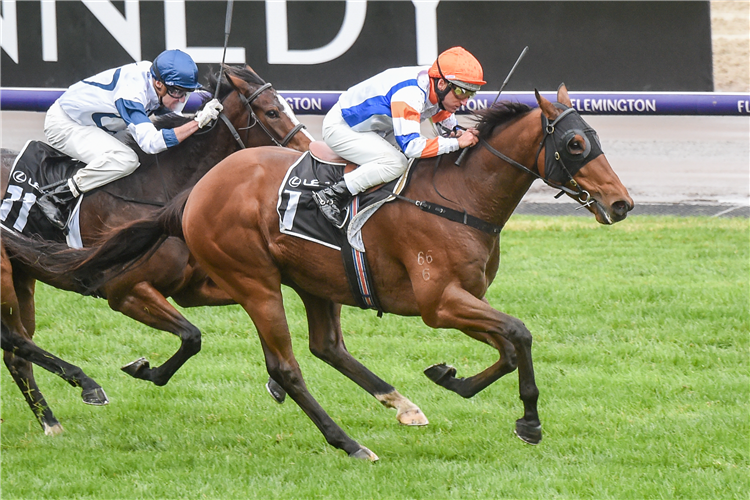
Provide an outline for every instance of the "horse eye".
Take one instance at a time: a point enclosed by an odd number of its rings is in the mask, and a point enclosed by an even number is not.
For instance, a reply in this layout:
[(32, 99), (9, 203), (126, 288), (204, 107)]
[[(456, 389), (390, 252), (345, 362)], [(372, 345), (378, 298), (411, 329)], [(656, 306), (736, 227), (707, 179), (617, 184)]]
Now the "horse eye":
[(266, 116), (274, 119), (279, 118), (279, 112), (275, 110), (271, 110), (267, 112), (266, 111)]
[(585, 149), (581, 141), (578, 140), (574, 138), (568, 143), (567, 147), (569, 152), (573, 154), (581, 154), (583, 153)]

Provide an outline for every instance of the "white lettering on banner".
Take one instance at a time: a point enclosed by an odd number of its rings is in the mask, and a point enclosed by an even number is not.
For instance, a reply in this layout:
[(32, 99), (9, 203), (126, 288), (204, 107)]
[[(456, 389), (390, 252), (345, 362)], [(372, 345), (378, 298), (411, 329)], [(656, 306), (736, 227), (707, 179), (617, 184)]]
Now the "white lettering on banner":
[(290, 97), (286, 99), (287, 103), (296, 111), (322, 110), (322, 98), (311, 98), (305, 97), (301, 98), (297, 97)]
[[(196, 63), (213, 63), (222, 61), (223, 53), (223, 47), (187, 47), (185, 0), (167, 0), (164, 2), (165, 24), (165, 40), (167, 49), (180, 49), (187, 53), (193, 58)], [(245, 47), (227, 47), (225, 62), (231, 64), (244, 64), (246, 61)]]
[(57, 31), (56, 8), (55, 0), (42, 0), (41, 5), (41, 19), (42, 41), (42, 60), (48, 62), (55, 62), (58, 60), (57, 37)]
[(335, 38), (325, 46), (314, 49), (304, 50), (288, 50), (287, 0), (266, 0), (266, 29), (268, 57), (268, 64), (288, 64), (309, 65), (323, 63), (334, 60), (349, 50), (360, 34), (365, 21), (367, 6), (365, 0), (346, 0), (346, 8), (343, 23)]
[(436, 60), (438, 55), (437, 42), (437, 16), (436, 11), (440, 0), (411, 0), (415, 8), (416, 29), (417, 65), (430, 65)]
[(737, 102), (737, 108), (739, 113), (743, 113), (747, 114), (750, 113), (750, 101), (743, 101), (741, 100)]
[(482, 109), (488, 108), (488, 101), (485, 99), (473, 99), (468, 101), (465, 105), (461, 106), (461, 109), (465, 111), (476, 111)]
[(105, 28), (136, 62), (142, 59), (141, 58), (140, 8), (138, 0), (125, 0), (125, 16), (122, 16), (119, 11), (110, 1), (92, 0), (82, 0), (82, 2), (89, 10), (101, 23)]
[(617, 100), (609, 99), (571, 99), (576, 110), (595, 113), (610, 112), (630, 112), (634, 111), (641, 112), (656, 112), (656, 99), (621, 99)]
[(18, 63), (18, 43), (17, 32), (16, 9), (16, 0), (2, 0), (2, 17), (0, 17), (0, 46), (17, 65)]

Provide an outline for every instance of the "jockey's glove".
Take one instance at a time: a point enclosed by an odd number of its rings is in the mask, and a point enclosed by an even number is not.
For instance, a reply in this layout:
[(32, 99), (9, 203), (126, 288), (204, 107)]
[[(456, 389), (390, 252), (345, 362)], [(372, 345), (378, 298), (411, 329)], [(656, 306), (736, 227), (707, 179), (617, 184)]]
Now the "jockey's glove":
[(223, 110), (223, 106), (217, 99), (213, 99), (205, 104), (203, 108), (197, 112), (194, 118), (198, 123), (199, 128), (202, 128), (209, 123), (214, 120), (218, 118), (219, 113)]

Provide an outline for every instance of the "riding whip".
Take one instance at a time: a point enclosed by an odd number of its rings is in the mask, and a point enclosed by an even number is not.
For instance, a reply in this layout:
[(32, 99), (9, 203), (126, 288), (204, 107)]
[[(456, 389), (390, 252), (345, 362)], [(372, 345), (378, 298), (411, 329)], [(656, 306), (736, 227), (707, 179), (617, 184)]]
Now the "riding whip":
[(226, 54), (228, 44), (228, 40), (230, 33), (232, 16), (233, 8), (233, 0), (228, 0), (227, 5), (225, 24), (225, 37), (224, 42), (223, 53), (220, 70), (219, 76), (216, 87), (215, 91), (214, 98), (218, 98), (219, 90), (223, 74)]
[(520, 62), (525, 55), (528, 50), (528, 46), (526, 46), (521, 53), (503, 83), (498, 93), (493, 102), (493, 106), (495, 104), (501, 93), (506, 85)]
[[(522, 51), (518, 58), (505, 79), (499, 91), (492, 104), (494, 107), (494, 105), (510, 79), (516, 68), (528, 50), (528, 45)], [(454, 165), (460, 166), (463, 159), (469, 148), (465, 148), (459, 156)]]

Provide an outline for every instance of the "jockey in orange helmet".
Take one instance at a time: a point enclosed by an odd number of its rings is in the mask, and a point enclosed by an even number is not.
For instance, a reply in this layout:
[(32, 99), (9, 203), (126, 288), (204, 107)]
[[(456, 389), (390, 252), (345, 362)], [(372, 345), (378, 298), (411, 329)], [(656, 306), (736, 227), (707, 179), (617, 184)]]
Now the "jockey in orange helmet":
[[(456, 151), (478, 143), (476, 129), (458, 130), (455, 112), (485, 84), (481, 65), (472, 54), (460, 47), (453, 47), (440, 54), (431, 67), (403, 67), (386, 70), (352, 87), (343, 93), (324, 119), (322, 132), (326, 143), (340, 156), (361, 166), (345, 175), (342, 180), (314, 194), (313, 198), (326, 218), (337, 227), (343, 227), (347, 217), (346, 206), (353, 196), (373, 186), (396, 179), (406, 171), (409, 158), (427, 158)], [(423, 137), (420, 122), (429, 118), (444, 134), (434, 138)]]

